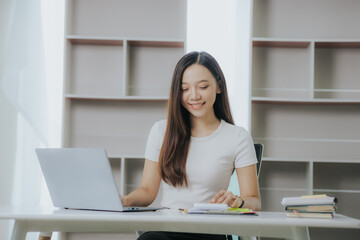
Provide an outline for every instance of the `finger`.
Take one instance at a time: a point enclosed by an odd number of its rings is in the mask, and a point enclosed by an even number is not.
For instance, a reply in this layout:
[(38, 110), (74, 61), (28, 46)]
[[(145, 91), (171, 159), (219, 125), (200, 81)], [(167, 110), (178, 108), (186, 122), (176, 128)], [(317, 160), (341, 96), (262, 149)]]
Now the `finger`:
[(215, 195), (210, 202), (214, 202), (214, 203), (218, 202), (219, 198), (220, 198), (227, 192), (224, 190), (219, 191), (216, 195), (215, 193)]
[(223, 195), (218, 198), (217, 197), (216, 203), (223, 203), (224, 201), (227, 197), (227, 195), (223, 194), (225, 195)]
[(232, 203), (236, 200), (236, 198), (233, 194), (229, 194), (224, 200), (223, 203), (225, 203), (229, 205), (229, 206), (233, 204)]
[(232, 192), (228, 191), (226, 192), (222, 195), (222, 196), (218, 198), (217, 202), (220, 203), (225, 203), (225, 200), (229, 197), (231, 198), (233, 196)]
[(235, 199), (231, 205), (232, 208), (238, 208), (241, 204), (241, 200), (239, 198), (235, 197)]

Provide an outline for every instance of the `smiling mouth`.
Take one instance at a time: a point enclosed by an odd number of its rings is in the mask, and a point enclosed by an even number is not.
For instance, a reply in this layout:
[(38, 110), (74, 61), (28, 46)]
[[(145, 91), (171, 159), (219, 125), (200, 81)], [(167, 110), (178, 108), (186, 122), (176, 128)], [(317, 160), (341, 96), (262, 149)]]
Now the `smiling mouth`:
[(193, 110), (197, 110), (202, 108), (205, 103), (204, 101), (203, 103), (189, 104)]

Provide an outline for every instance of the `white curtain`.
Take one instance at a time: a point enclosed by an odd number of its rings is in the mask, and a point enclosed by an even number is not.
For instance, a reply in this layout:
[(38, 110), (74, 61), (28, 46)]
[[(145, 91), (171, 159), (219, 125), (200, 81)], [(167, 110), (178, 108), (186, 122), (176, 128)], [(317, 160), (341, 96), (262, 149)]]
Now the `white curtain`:
[[(52, 145), (56, 145), (56, 141), (51, 141), (53, 127), (58, 128), (54, 131), (59, 132), (59, 124), (54, 125), (50, 120), (49, 109), (55, 108), (53, 98), (61, 96), (61, 92), (54, 95), (49, 94), (49, 84), (53, 83), (54, 79), (49, 79), (48, 64), (45, 51), (49, 44), (44, 42), (44, 26), (49, 26), (43, 23), (42, 0), (0, 0), (0, 130), (0, 205), (12, 205), (29, 206), (40, 205), (43, 194), (43, 187), (42, 174), (35, 153), (35, 148)], [(10, 239), (10, 222), (1, 221), (0, 226), (0, 239)], [(28, 234), (27, 239), (37, 239), (37, 234)], [(61, 112), (58, 102), (56, 114)], [(62, 84), (57, 80), (56, 88)], [(62, 28), (57, 31), (63, 32)]]

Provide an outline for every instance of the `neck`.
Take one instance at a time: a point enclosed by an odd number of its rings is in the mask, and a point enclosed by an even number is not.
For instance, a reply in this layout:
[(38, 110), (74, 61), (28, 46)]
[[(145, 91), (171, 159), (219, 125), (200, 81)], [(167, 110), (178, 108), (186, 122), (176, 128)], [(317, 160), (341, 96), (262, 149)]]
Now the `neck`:
[(192, 117), (191, 120), (191, 135), (194, 137), (203, 137), (208, 136), (215, 131), (218, 127), (221, 121), (214, 115), (213, 117), (209, 118), (198, 118)]

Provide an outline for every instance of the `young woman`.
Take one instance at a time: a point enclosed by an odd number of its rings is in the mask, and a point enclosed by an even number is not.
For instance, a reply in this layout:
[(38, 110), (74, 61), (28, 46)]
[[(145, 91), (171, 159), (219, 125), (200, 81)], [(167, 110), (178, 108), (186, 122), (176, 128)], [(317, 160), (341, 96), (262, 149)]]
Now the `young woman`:
[[(168, 115), (167, 120), (156, 122), (152, 128), (149, 135), (145, 153), (145, 162), (142, 180), (140, 187), (126, 196), (121, 197), (125, 206), (133, 205), (144, 206), (151, 204), (159, 193), (160, 206), (174, 208), (191, 208), (194, 203), (206, 202), (215, 203), (226, 203), (231, 207), (247, 207), (259, 211), (261, 204), (256, 169), (256, 157), (252, 139), (245, 129), (234, 125), (229, 105), (225, 79), (222, 71), (216, 60), (209, 54), (205, 52), (191, 52), (182, 57), (174, 70), (168, 106)], [(138, 238), (142, 240), (149, 239), (224, 239), (226, 236), (197, 234), (157, 232), (147, 232)], [(235, 168), (241, 193), (240, 197), (227, 190), (232, 173)]]

